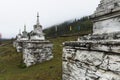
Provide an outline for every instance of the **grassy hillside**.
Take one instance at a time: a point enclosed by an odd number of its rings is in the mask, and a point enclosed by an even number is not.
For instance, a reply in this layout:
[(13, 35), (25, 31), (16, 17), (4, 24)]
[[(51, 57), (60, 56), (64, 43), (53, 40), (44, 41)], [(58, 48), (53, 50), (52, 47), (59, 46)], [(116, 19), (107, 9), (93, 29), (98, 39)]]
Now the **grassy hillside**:
[[(39, 64), (37, 64), (31, 67), (27, 68), (25, 68), (21, 66), (22, 64), (21, 65), (22, 57), (22, 53), (17, 53), (15, 49), (15, 48), (12, 47), (12, 44), (9, 44), (4, 46), (0, 46), (0, 80), (63, 80), (61, 79), (62, 73), (62, 42), (71, 40), (75, 40), (78, 38), (76, 37), (58, 37), (60, 38), (50, 39), (51, 43), (52, 41), (54, 45), (53, 51), (54, 57), (52, 60)], [(6, 41), (5, 43), (7, 43)]]

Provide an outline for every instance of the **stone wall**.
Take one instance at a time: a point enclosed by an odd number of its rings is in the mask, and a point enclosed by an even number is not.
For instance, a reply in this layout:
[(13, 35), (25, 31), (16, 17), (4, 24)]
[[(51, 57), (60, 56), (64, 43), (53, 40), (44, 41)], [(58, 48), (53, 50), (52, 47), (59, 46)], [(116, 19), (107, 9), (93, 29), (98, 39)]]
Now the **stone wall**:
[[(89, 47), (91, 46), (85, 46), (89, 43), (92, 44), (92, 42), (81, 42), (75, 41), (77, 42), (66, 42), (64, 43), (63, 54), (63, 80), (120, 80), (120, 53), (118, 52), (110, 51), (112, 50), (102, 47), (104, 48), (100, 50), (96, 49), (96, 50), (92, 48)], [(120, 47), (116, 48), (119, 50), (120, 50)], [(111, 48), (114, 49), (114, 47)], [(98, 45), (100, 44), (95, 44)], [(105, 43), (107, 43), (106, 41)]]
[(17, 52), (22, 52), (22, 42), (21, 42), (17, 40), (13, 42), (13, 47), (15, 47)]
[(93, 34), (92, 34), (78, 38), (78, 41), (74, 41), (66, 42), (62, 45), (64, 45), (63, 52), (63, 80), (120, 80), (120, 0), (101, 0), (101, 1), (96, 10), (94, 14), (90, 16), (93, 22)]
[(36, 42), (38, 41), (31, 41), (33, 42), (29, 41), (31, 42), (26, 42), (22, 45), (24, 45), (23, 48), (23, 58), (24, 62), (26, 65), (28, 67), (37, 63), (41, 63), (41, 62), (49, 60), (53, 58), (52, 50), (52, 46), (53, 46), (50, 42), (44, 41), (43, 43), (43, 40), (41, 44), (41, 41)]
[(51, 60), (53, 57), (52, 51), (53, 45), (51, 42), (47, 41), (37, 41), (39, 40), (35, 41), (31, 41), (27, 40), (25, 41), (15, 41), (14, 43), (14, 47), (16, 47), (17, 52), (22, 52), (23, 54), (23, 61), (26, 65), (28, 67), (32, 65), (46, 61)]

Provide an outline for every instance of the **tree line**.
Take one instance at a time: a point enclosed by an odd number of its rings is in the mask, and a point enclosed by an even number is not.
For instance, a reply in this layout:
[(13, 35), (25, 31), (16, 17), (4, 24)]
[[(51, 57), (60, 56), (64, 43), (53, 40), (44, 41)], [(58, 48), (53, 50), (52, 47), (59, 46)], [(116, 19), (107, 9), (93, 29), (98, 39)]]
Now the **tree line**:
[(79, 36), (87, 34), (91, 34), (93, 29), (93, 24), (91, 20), (90, 20), (88, 16), (84, 17), (83, 17), (79, 19), (77, 19), (70, 21), (66, 21), (60, 24), (51, 26), (51, 27), (44, 29), (43, 32), (44, 32), (46, 37), (51, 37), (66, 36), (73, 36), (74, 35)]

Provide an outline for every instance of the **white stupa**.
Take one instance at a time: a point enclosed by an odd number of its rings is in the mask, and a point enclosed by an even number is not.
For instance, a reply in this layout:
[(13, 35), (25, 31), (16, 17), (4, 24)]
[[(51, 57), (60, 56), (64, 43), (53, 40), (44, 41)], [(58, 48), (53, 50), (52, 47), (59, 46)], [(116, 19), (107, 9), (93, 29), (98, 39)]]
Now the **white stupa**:
[(37, 13), (37, 22), (35, 26), (34, 24), (34, 30), (30, 32), (30, 40), (45, 40), (45, 39), (42, 29), (42, 25), (40, 25), (39, 20), (39, 13)]
[(19, 30), (19, 33), (16, 37), (17, 40), (21, 40), (22, 37), (21, 30)]

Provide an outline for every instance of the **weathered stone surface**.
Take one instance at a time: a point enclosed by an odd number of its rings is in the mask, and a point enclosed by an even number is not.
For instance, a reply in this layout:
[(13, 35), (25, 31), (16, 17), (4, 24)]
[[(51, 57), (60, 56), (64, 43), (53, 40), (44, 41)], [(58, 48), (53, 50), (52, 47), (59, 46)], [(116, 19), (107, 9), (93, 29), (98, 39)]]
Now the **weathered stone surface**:
[[(71, 47), (65, 46), (63, 49), (63, 80), (120, 80), (120, 73), (119, 69), (120, 65), (119, 59), (120, 61), (120, 53), (119, 55), (113, 54), (111, 54), (111, 55), (104, 52), (91, 51), (87, 51), (74, 48), (76, 47)], [(73, 56), (74, 54), (74, 58)]]
[(17, 52), (22, 52), (22, 43), (17, 40), (13, 42), (13, 46), (16, 48)]
[(25, 43), (23, 47), (24, 47), (23, 52), (23, 56), (24, 62), (27, 66), (28, 67), (37, 63), (40, 63), (44, 61), (49, 60), (53, 58), (52, 50), (52, 46), (54, 46), (50, 43), (45, 44), (41, 43), (43, 44), (38, 43), (40, 44), (36, 44), (35, 40), (34, 42)]
[[(81, 62), (91, 65), (97, 66), (101, 64), (102, 62), (103, 57), (103, 53), (94, 52), (86, 51), (81, 51), (77, 50), (75, 59), (79, 60)], [(94, 55), (95, 54), (97, 55)]]
[(90, 17), (93, 21), (93, 34), (83, 36), (83, 37), (78, 38), (78, 41), (71, 41), (63, 43), (63, 80), (120, 80), (120, 26), (119, 28), (120, 24), (120, 0), (101, 0), (100, 5), (99, 3), (98, 7), (93, 15), (90, 16)]
[(120, 23), (119, 24), (120, 18), (119, 19), (120, 14), (120, 1), (118, 0), (101, 0), (101, 1), (96, 10), (94, 14), (90, 16), (91, 18), (92, 19), (93, 19), (94, 24), (93, 28), (94, 26), (93, 33), (96, 34), (101, 34), (105, 33), (118, 32), (120, 31), (120, 27), (119, 29)]
[(96, 17), (107, 14), (118, 11), (120, 11), (120, 1), (118, 0), (101, 0), (100, 3), (96, 9), (95, 14), (92, 15), (92, 17)]
[(119, 23), (120, 19), (119, 17), (115, 17), (117, 18), (113, 18), (109, 19), (96, 22), (95, 23), (93, 27), (94, 27), (93, 32), (95, 34), (101, 34), (106, 33), (119, 32), (120, 30), (120, 26), (119, 28), (120, 24), (120, 21)]

